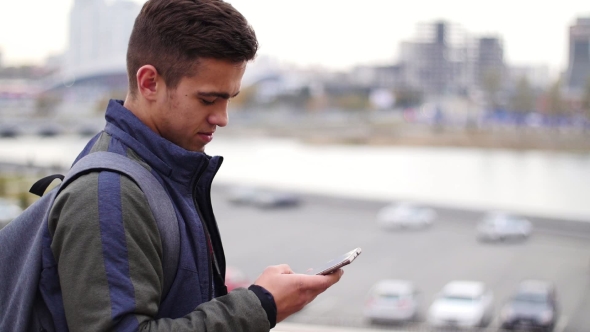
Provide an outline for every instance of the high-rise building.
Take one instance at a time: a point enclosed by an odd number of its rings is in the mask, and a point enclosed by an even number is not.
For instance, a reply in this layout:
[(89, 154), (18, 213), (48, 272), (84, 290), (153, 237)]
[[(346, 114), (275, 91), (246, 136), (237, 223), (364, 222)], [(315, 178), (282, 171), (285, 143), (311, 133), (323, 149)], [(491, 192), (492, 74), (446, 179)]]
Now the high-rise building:
[(494, 36), (472, 36), (458, 25), (442, 21), (437, 21), (418, 25), (417, 35), (413, 40), (402, 42), (400, 46), (400, 56), (396, 75), (401, 78), (396, 81), (399, 86), (423, 92), (425, 96), (435, 98), (453, 95), (467, 95), (472, 93), (479, 93), (493, 84), (497, 91), (501, 87), (505, 74), (504, 50), (501, 38)]
[(574, 91), (579, 91), (584, 88), (585, 85), (590, 78), (590, 17), (578, 18), (576, 22), (569, 30), (569, 58), (568, 67), (566, 75), (566, 83), (569, 90)]
[(491, 75), (496, 75), (498, 80), (501, 81), (504, 75), (504, 54), (502, 42), (498, 37), (487, 36), (478, 38), (476, 40), (475, 58), (473, 62), (473, 68), (474, 80), (479, 87), (486, 86), (486, 81), (491, 79)]
[(426, 94), (435, 96), (440, 95), (453, 94), (464, 89), (466, 85), (466, 69), (464, 65), (466, 60), (466, 34), (457, 26), (441, 21), (418, 25), (417, 37), (413, 40), (404, 42), (400, 45), (400, 64), (403, 69), (403, 82), (407, 87), (420, 90)]
[(140, 10), (139, 4), (129, 0), (116, 0), (107, 5), (104, 0), (75, 0), (70, 15), (69, 40), (68, 50), (64, 59), (63, 70), (68, 74), (75, 76), (83, 76), (93, 74), (106, 74), (114, 72), (125, 72), (125, 63), (128, 40), (136, 17)]

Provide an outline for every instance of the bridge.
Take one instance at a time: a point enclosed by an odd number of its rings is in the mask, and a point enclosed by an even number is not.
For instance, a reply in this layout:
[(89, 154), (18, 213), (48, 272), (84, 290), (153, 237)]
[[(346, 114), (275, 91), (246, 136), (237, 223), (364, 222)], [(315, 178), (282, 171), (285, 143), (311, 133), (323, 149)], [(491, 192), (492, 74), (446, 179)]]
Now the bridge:
[[(83, 88), (98, 89), (98, 91), (127, 90), (128, 82), (126, 67), (124, 63), (118, 63), (100, 62), (76, 68), (64, 70), (56, 73), (42, 80), (39, 85), (38, 93), (64, 93), (72, 88)], [(246, 88), (259, 82), (271, 79), (276, 79), (282, 75), (278, 69), (274, 69), (262, 66), (250, 65), (245, 74), (242, 83), (242, 88)]]

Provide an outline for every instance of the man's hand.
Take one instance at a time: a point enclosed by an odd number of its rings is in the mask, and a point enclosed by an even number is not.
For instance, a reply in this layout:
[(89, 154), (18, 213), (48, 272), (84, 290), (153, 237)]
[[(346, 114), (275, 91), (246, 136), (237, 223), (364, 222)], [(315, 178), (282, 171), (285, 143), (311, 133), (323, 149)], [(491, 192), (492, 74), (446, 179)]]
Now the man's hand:
[(273, 295), (277, 309), (277, 323), (283, 320), (292, 314), (297, 312), (314, 299), (318, 295), (334, 284), (339, 281), (343, 273), (341, 269), (329, 275), (324, 276), (320, 275), (313, 275), (295, 274), (288, 265), (268, 266), (253, 284), (263, 287)]

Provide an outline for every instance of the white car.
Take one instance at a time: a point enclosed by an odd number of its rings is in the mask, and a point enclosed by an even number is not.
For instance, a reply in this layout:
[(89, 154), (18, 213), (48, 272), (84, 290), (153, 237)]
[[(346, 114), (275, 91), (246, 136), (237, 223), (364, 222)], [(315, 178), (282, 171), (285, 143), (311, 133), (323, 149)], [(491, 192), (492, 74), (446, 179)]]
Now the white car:
[(492, 291), (487, 289), (484, 283), (475, 281), (454, 281), (447, 284), (438, 295), (429, 309), (427, 319), (430, 326), (438, 327), (469, 328), (487, 326), (493, 318), (493, 295)]
[(394, 322), (411, 321), (416, 320), (419, 313), (419, 308), (418, 291), (411, 281), (387, 279), (380, 281), (373, 286), (368, 294), (364, 309), (364, 317), (373, 323), (382, 322)]
[(532, 230), (532, 225), (530, 221), (522, 217), (507, 213), (499, 212), (495, 212), (493, 213), (488, 213), (478, 225), (477, 229), (478, 233), (478, 239), (482, 241), (501, 241), (509, 239), (524, 239), (530, 237)]
[(437, 217), (436, 213), (432, 208), (423, 207), (413, 203), (403, 202), (388, 205), (380, 210), (377, 215), (377, 221), (380, 226), (387, 228), (423, 228), (431, 225)]
[(300, 199), (298, 195), (290, 193), (267, 189), (245, 186), (241, 186), (232, 188), (231, 188), (228, 194), (228, 201), (233, 204), (240, 205), (249, 205), (261, 208), (266, 208), (285, 207), (300, 205)]
[(241, 186), (236, 187), (232, 187), (228, 192), (228, 202), (239, 205), (246, 204), (251, 204), (255, 199), (258, 194), (259, 190), (255, 187)]

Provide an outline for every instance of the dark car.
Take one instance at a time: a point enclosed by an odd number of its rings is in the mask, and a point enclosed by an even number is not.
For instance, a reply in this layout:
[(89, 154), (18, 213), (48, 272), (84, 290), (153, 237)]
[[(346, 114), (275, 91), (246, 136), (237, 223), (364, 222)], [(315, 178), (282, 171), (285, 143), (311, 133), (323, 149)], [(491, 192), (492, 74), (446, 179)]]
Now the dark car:
[(505, 305), (502, 310), (501, 319), (502, 328), (510, 330), (515, 330), (548, 331), (552, 331), (558, 318), (558, 305), (556, 297), (556, 289), (554, 284), (548, 281), (536, 280), (526, 280), (521, 282), (516, 292)]
[(47, 123), (40, 126), (37, 131), (37, 135), (41, 136), (42, 137), (52, 137), (57, 136), (63, 133), (65, 129), (61, 126), (55, 123)]
[(19, 136), (21, 133), (20, 129), (15, 125), (0, 125), (0, 137), (5, 138), (13, 138)]

